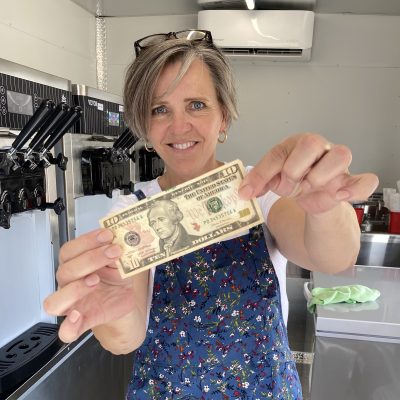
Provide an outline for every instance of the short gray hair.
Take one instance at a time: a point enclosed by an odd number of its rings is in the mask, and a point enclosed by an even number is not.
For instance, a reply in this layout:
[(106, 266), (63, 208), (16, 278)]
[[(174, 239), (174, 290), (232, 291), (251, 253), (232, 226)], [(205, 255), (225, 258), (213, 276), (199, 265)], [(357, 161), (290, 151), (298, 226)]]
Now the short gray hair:
[(223, 53), (213, 45), (205, 42), (190, 41), (185, 39), (170, 39), (142, 50), (140, 54), (129, 66), (126, 73), (123, 96), (125, 108), (125, 121), (132, 131), (142, 138), (146, 138), (148, 134), (154, 90), (163, 68), (177, 61), (182, 61), (182, 67), (172, 86), (176, 85), (186, 72), (194, 60), (199, 59), (207, 65), (214, 83), (218, 100), (221, 106), (228, 127), (233, 120), (238, 118), (235, 84), (232, 69)]

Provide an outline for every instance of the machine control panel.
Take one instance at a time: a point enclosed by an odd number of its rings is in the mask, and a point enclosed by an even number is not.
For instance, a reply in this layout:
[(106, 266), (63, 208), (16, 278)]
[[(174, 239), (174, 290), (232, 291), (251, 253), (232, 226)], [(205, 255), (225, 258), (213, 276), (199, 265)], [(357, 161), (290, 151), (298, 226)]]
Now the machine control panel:
[(113, 136), (117, 137), (119, 133), (125, 126), (123, 118), (123, 106), (111, 102), (83, 96), (73, 95), (73, 100), (74, 104), (79, 105), (83, 110), (84, 116), (77, 125), (77, 132), (82, 133), (91, 134), (95, 133), (101, 135)]
[(72, 104), (72, 92), (64, 90), (14, 76), (0, 73), (0, 127), (15, 130), (21, 130), (39, 107), (43, 99), (49, 98), (56, 103), (63, 103)]

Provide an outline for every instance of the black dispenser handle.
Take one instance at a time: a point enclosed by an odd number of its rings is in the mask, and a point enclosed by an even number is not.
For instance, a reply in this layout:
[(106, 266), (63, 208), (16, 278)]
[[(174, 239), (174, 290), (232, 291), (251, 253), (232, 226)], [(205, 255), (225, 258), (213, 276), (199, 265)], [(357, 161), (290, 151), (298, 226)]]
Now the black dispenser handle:
[(61, 138), (68, 130), (71, 127), (78, 121), (82, 114), (82, 108), (79, 106), (73, 106), (64, 118), (60, 122), (57, 127), (53, 130), (50, 136), (45, 143), (42, 149), (41, 148), (41, 153), (44, 153), (51, 149)]
[(69, 104), (62, 103), (57, 105), (57, 106), (49, 117), (32, 140), (29, 145), (29, 149), (32, 151), (39, 151), (42, 147), (45, 140), (57, 126), (60, 121), (65, 117), (70, 110)]
[(133, 133), (131, 131), (131, 134), (128, 140), (124, 145), (124, 149), (128, 150), (130, 148), (138, 141), (139, 141), (139, 137)]
[(47, 119), (50, 114), (53, 110), (55, 106), (54, 101), (47, 99), (43, 100), (39, 107), (20, 132), (16, 139), (14, 141), (11, 147), (10, 152), (14, 152), (21, 149), (28, 140)]
[(129, 128), (126, 128), (117, 139), (114, 143), (113, 146), (114, 149), (117, 149), (123, 147), (123, 145), (128, 139), (131, 135), (130, 130)]

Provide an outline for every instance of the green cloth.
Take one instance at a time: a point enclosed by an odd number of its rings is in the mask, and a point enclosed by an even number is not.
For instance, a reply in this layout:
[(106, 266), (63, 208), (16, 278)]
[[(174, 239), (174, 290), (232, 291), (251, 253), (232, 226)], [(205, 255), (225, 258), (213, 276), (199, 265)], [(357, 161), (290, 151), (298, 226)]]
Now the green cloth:
[(311, 298), (308, 299), (307, 307), (310, 312), (314, 312), (316, 305), (323, 305), (339, 303), (346, 303), (350, 304), (374, 301), (380, 296), (379, 290), (356, 284), (356, 285), (339, 286), (328, 288), (324, 288), (318, 287), (311, 290)]

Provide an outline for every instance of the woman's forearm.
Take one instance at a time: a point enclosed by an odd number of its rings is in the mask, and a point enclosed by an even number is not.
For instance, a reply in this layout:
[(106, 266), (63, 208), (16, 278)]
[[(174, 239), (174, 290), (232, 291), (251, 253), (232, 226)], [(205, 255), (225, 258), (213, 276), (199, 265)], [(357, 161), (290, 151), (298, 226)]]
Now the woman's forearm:
[(146, 336), (147, 320), (147, 307), (149, 284), (149, 271), (145, 271), (132, 277), (133, 284), (131, 288), (134, 299), (134, 304), (125, 315), (112, 321), (99, 325), (92, 329), (93, 333), (103, 347), (114, 354), (126, 354), (131, 352), (138, 348), (143, 342)]
[(359, 251), (360, 241), (360, 229), (354, 211), (349, 203), (342, 202), (327, 212), (316, 214), (308, 214), (298, 206), (294, 199), (280, 198), (272, 207), (268, 219), (268, 226), (277, 243), (279, 249), (287, 259), (300, 266), (310, 270), (317, 270), (329, 273), (335, 273), (348, 268), (355, 263)]
[(312, 269), (330, 273), (334, 273), (348, 268), (353, 265), (356, 261), (360, 246), (360, 229), (353, 208), (349, 203), (341, 202), (334, 208), (324, 213), (318, 214), (306, 214), (304, 229), (304, 244), (309, 257)]

